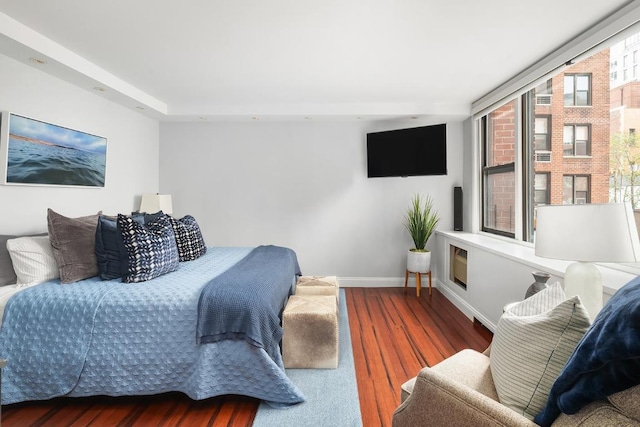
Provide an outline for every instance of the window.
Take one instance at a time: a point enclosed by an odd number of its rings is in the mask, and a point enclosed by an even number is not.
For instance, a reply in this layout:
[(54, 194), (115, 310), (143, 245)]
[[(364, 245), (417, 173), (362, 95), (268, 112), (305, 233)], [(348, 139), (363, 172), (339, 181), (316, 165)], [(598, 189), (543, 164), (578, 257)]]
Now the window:
[(583, 204), (590, 203), (590, 176), (566, 175), (563, 178), (563, 204)]
[(516, 145), (518, 134), (518, 100), (514, 100), (490, 112), (482, 122), (482, 132), (484, 143), (483, 191), (485, 202), (483, 213), (483, 229), (506, 236), (514, 237), (515, 223), (515, 197), (516, 193), (515, 176), (515, 161)]
[(590, 155), (590, 148), (589, 125), (565, 125), (563, 135), (563, 154), (565, 157), (574, 156), (586, 156)]
[[(640, 110), (638, 116), (638, 125), (634, 126), (635, 115), (622, 116), (622, 109), (611, 109), (611, 93), (609, 81), (610, 65), (609, 50), (595, 53), (588, 61), (575, 63), (545, 81), (551, 82), (551, 89), (546, 84), (515, 96), (478, 118), (478, 132), (482, 146), (482, 191), (481, 230), (526, 241), (533, 241), (535, 237), (536, 207), (543, 204), (556, 205), (567, 203), (607, 203), (610, 198), (610, 157), (608, 145), (614, 126), (624, 126), (625, 132), (632, 127), (640, 127)], [(555, 93), (564, 92), (565, 96), (552, 99), (548, 106), (537, 102), (538, 92), (543, 89)], [(590, 105), (588, 109), (565, 108), (567, 100), (578, 105)], [(621, 178), (619, 194), (625, 192), (621, 186), (627, 182)], [(620, 112), (617, 120), (610, 119), (616, 111)], [(593, 144), (596, 135), (598, 144)]]
[(534, 203), (536, 206), (541, 205), (545, 205), (550, 203), (549, 196), (550, 178), (550, 173), (536, 173), (534, 180)]
[(535, 94), (536, 104), (541, 105), (550, 105), (551, 103), (552, 87), (552, 83), (551, 78), (535, 88)]
[(550, 151), (551, 149), (550, 121), (551, 117), (550, 115), (535, 116), (534, 129), (534, 147), (535, 151)]
[[(529, 75), (518, 80), (517, 76), (473, 104), (476, 135), (480, 150), (480, 172), (475, 179), (481, 181), (480, 230), (530, 242), (535, 240), (536, 206), (544, 205), (630, 202), (636, 212), (640, 212), (640, 87), (640, 81), (622, 81), (624, 55), (627, 55), (627, 72), (640, 80), (640, 49), (640, 19), (633, 29), (638, 32), (625, 39), (613, 37), (588, 53), (548, 74), (545, 62), (531, 67)], [(497, 133), (496, 123), (508, 116), (514, 124), (507, 132)], [(640, 274), (640, 262), (616, 266), (635, 275)], [(498, 157), (493, 154), (508, 146), (511, 157), (501, 162), (491, 162)], [(539, 103), (539, 97), (556, 93), (547, 103)], [(500, 145), (499, 138), (510, 138), (510, 144)], [(545, 83), (537, 86), (530, 85), (533, 81)], [(633, 10), (640, 12), (640, 6)]]
[(591, 78), (591, 74), (565, 74), (564, 79), (564, 106), (587, 106), (591, 105), (591, 93), (590, 95)]

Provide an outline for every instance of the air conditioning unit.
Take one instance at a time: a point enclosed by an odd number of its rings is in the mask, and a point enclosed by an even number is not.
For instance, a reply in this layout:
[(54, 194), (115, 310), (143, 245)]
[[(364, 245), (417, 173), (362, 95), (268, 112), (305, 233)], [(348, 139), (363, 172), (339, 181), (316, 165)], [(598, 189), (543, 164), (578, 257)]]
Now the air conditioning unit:
[(536, 95), (536, 105), (550, 105), (551, 103), (552, 98), (551, 95)]
[(535, 154), (535, 161), (538, 162), (551, 162), (551, 151), (536, 151)]

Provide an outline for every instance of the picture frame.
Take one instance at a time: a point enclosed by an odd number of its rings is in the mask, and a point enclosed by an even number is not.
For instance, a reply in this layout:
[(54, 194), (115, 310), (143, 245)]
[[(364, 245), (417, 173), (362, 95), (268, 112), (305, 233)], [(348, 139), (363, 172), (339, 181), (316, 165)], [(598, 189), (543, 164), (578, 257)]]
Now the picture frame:
[(93, 134), (49, 123), (9, 112), (2, 112), (0, 124), (0, 163), (2, 183), (6, 185), (26, 185), (101, 188), (105, 187), (107, 139)]

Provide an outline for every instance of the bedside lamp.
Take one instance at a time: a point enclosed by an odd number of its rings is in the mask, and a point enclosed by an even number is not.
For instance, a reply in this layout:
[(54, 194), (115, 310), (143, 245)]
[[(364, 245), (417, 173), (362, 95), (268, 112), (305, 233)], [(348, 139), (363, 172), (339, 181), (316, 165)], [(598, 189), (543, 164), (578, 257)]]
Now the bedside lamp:
[(565, 293), (569, 296), (578, 295), (593, 320), (603, 306), (603, 289), (601, 275), (598, 269), (592, 262), (635, 262), (640, 259), (640, 243), (632, 209), (629, 203), (612, 204), (550, 205), (537, 207), (537, 224), (535, 234), (535, 254), (541, 257), (565, 260), (579, 261), (568, 266), (564, 278)]
[(139, 212), (155, 213), (156, 212), (161, 211), (166, 214), (171, 215), (172, 213), (172, 200), (171, 195), (153, 194), (143, 194), (141, 202)]

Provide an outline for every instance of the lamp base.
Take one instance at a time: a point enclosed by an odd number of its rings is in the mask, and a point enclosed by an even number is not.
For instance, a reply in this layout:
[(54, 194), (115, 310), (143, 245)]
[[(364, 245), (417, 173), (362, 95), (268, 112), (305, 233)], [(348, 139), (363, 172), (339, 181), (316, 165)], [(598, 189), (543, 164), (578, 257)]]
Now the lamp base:
[(579, 296), (585, 308), (593, 321), (603, 306), (603, 288), (601, 275), (597, 267), (593, 264), (585, 262), (577, 262), (568, 266), (564, 277), (565, 294), (569, 297), (577, 295)]

